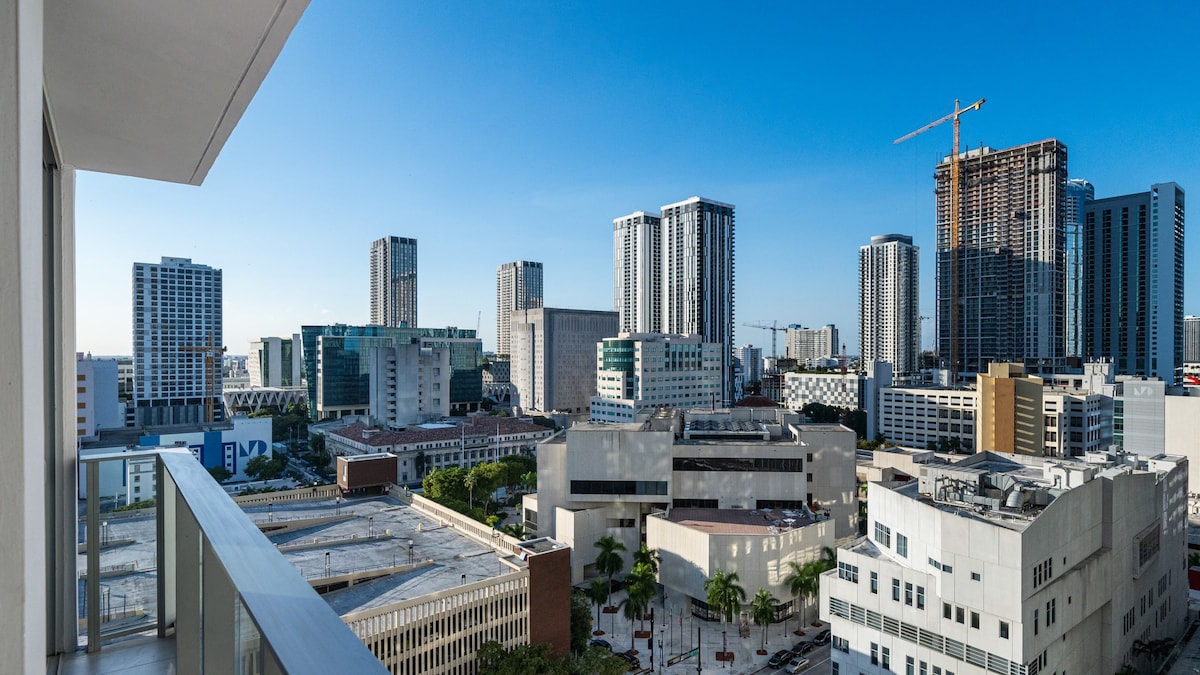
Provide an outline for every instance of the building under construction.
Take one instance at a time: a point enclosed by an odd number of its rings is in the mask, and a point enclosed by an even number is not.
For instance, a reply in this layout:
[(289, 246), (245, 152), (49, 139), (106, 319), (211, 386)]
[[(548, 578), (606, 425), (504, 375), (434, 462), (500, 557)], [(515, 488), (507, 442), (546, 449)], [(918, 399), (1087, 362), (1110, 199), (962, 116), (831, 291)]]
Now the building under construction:
[(983, 147), (960, 154), (960, 212), (958, 237), (951, 233), (951, 157), (945, 157), (936, 170), (937, 226), (937, 335), (942, 367), (968, 373), (987, 372), (989, 362), (1013, 362), (1023, 364), (1028, 373), (1050, 372), (1062, 365), (1064, 356), (1065, 286), (1064, 223), (1068, 149), (1059, 141), (1051, 139), (1002, 150)]

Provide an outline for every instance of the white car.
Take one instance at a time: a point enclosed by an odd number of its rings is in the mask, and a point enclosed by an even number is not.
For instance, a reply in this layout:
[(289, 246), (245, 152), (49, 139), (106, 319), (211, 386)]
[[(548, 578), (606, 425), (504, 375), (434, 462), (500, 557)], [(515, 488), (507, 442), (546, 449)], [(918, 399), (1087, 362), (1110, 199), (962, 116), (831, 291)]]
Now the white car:
[(809, 666), (809, 662), (808, 658), (798, 657), (791, 660), (785, 667), (785, 672), (790, 673), (797, 673), (805, 669)]

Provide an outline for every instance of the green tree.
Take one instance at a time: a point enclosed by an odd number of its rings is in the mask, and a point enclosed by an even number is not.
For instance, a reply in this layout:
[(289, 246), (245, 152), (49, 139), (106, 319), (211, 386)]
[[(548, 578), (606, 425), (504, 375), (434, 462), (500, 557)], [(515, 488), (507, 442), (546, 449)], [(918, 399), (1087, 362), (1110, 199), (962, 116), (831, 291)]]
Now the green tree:
[(797, 626), (797, 632), (802, 631), (803, 621), (803, 614), (800, 610), (801, 600), (802, 596), (806, 596), (809, 582), (808, 579), (808, 573), (805, 569), (805, 565), (795, 561), (790, 561), (787, 563), (789, 571), (784, 580), (784, 584), (788, 587), (789, 591), (794, 597), (797, 608), (796, 615), (798, 623)]
[(809, 418), (815, 423), (832, 423), (840, 421), (841, 415), (841, 409), (837, 407), (827, 405), (817, 402), (810, 402), (801, 408), (801, 412)]
[(229, 470), (222, 466), (208, 467), (208, 471), (213, 478), (215, 480), (219, 483), (223, 483), (231, 478), (233, 474)]
[(515, 492), (522, 482), (522, 476), (529, 472), (536, 472), (536, 460), (532, 457), (521, 454), (514, 454), (501, 457), (498, 462), (501, 468), (501, 484), (505, 486), (510, 494)]
[(521, 487), (528, 492), (535, 492), (537, 487), (537, 474), (535, 470), (522, 475), (521, 480)]
[(591, 615), (588, 598), (584, 593), (574, 592), (571, 597), (570, 614), (571, 646), (571, 651), (576, 654), (583, 652), (587, 647), (587, 643), (591, 632)]
[[(789, 562), (791, 572), (785, 579), (785, 583), (796, 596), (803, 599), (805, 609), (819, 593), (820, 575), (836, 566), (836, 554), (831, 547), (822, 547), (820, 557), (816, 560), (800, 565), (794, 562)], [(803, 612), (800, 616), (803, 622)]]
[(620, 573), (624, 566), (624, 562), (620, 552), (625, 551), (626, 547), (611, 535), (605, 535), (593, 544), (601, 551), (597, 554), (595, 564), (598, 572), (608, 577), (609, 596), (612, 592), (612, 580), (616, 573)]
[(490, 641), (479, 647), (476, 655), (479, 672), (491, 675), (526, 675), (530, 673), (537, 673), (547, 675), (571, 675), (565, 659), (556, 659), (550, 655), (551, 646), (547, 644), (531, 645), (519, 645), (508, 651), (499, 642)]
[(847, 427), (855, 431), (858, 439), (864, 440), (868, 438), (867, 419), (867, 412), (861, 409), (848, 410), (842, 417), (842, 423)]
[(1200, 552), (1193, 551), (1188, 554), (1188, 567), (1193, 567), (1200, 566)]
[(422, 486), (426, 496), (437, 501), (445, 498), (456, 499), (463, 502), (467, 502), (468, 492), (465, 482), (468, 474), (466, 470), (460, 467), (449, 467), (441, 469), (436, 469), (428, 474), (422, 481)]
[(250, 459), (243, 468), (243, 473), (252, 480), (269, 480), (277, 477), (282, 474), (285, 468), (285, 464), (281, 460), (270, 458), (264, 455), (259, 455)]
[(656, 549), (649, 549), (644, 542), (639, 549), (633, 553), (633, 560), (635, 568), (639, 565), (645, 564), (650, 570), (652, 577), (657, 575), (658, 571), (659, 556)]
[[(627, 597), (632, 599), (636, 607), (640, 612), (639, 617), (642, 619), (640, 625), (644, 630), (644, 614), (657, 594), (656, 577), (656, 570), (651, 562), (636, 562), (627, 578)], [(640, 551), (646, 550), (644, 543), (641, 550), (634, 553), (636, 559)], [(654, 554), (654, 549), (649, 549), (650, 554)], [(650, 555), (648, 558), (652, 560), (654, 556)]]
[(732, 621), (735, 613), (739, 611), (746, 598), (745, 590), (738, 584), (739, 578), (737, 572), (726, 572), (718, 570), (703, 584), (707, 595), (706, 600), (707, 604), (721, 615), (723, 634), (726, 630), (728, 622)]
[(600, 612), (601, 606), (609, 599), (609, 584), (605, 579), (599, 578), (594, 578), (590, 587), (590, 596), (593, 602), (596, 606), (596, 615), (595, 630), (600, 630)]
[(609, 651), (599, 647), (590, 646), (581, 653), (572, 655), (569, 661), (569, 667), (571, 675), (622, 675), (628, 671), (628, 663), (614, 656)]
[(422, 479), (424, 478), (427, 465), (427, 457), (424, 451), (419, 451), (414, 457), (414, 467), (417, 477)]
[(778, 600), (765, 588), (761, 588), (751, 601), (751, 617), (755, 624), (763, 627), (762, 636), (762, 649), (766, 650), (768, 628), (773, 621)]
[(625, 619), (629, 620), (630, 624), (630, 650), (634, 649), (635, 645), (635, 638), (634, 621), (640, 618), (644, 615), (644, 610), (639, 604), (636, 598), (630, 595), (620, 602), (619, 606)]

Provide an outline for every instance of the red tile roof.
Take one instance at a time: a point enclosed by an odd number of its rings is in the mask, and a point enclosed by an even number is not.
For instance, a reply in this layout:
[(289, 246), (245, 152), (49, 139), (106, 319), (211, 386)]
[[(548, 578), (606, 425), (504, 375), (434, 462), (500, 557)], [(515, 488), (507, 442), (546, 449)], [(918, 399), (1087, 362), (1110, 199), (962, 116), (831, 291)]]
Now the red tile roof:
[(330, 431), (329, 433), (359, 443), (375, 447), (381, 447), (430, 442), (456, 440), (464, 436), (474, 438), (496, 436), (499, 428), (499, 436), (545, 432), (547, 436), (553, 433), (551, 429), (515, 418), (480, 416), (470, 418), (465, 427), (455, 426), (450, 428), (428, 429), (412, 426), (402, 431), (377, 430), (364, 438), (363, 432), (374, 429), (360, 422)]

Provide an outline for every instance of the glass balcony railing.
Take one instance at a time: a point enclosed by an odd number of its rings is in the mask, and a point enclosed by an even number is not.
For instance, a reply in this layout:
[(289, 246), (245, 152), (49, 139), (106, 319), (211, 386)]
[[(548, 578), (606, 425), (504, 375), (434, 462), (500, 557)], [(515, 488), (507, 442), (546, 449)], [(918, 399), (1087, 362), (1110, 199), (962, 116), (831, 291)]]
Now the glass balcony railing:
[[(177, 672), (238, 674), (334, 672), (383, 673), (387, 671), (339, 617), (261, 533), (186, 448), (178, 450), (143, 450), (82, 457), (80, 624), (89, 651), (99, 651), (107, 641), (137, 633), (156, 632), (159, 637), (175, 636)], [(153, 508), (118, 510), (134, 499), (153, 500)]]

